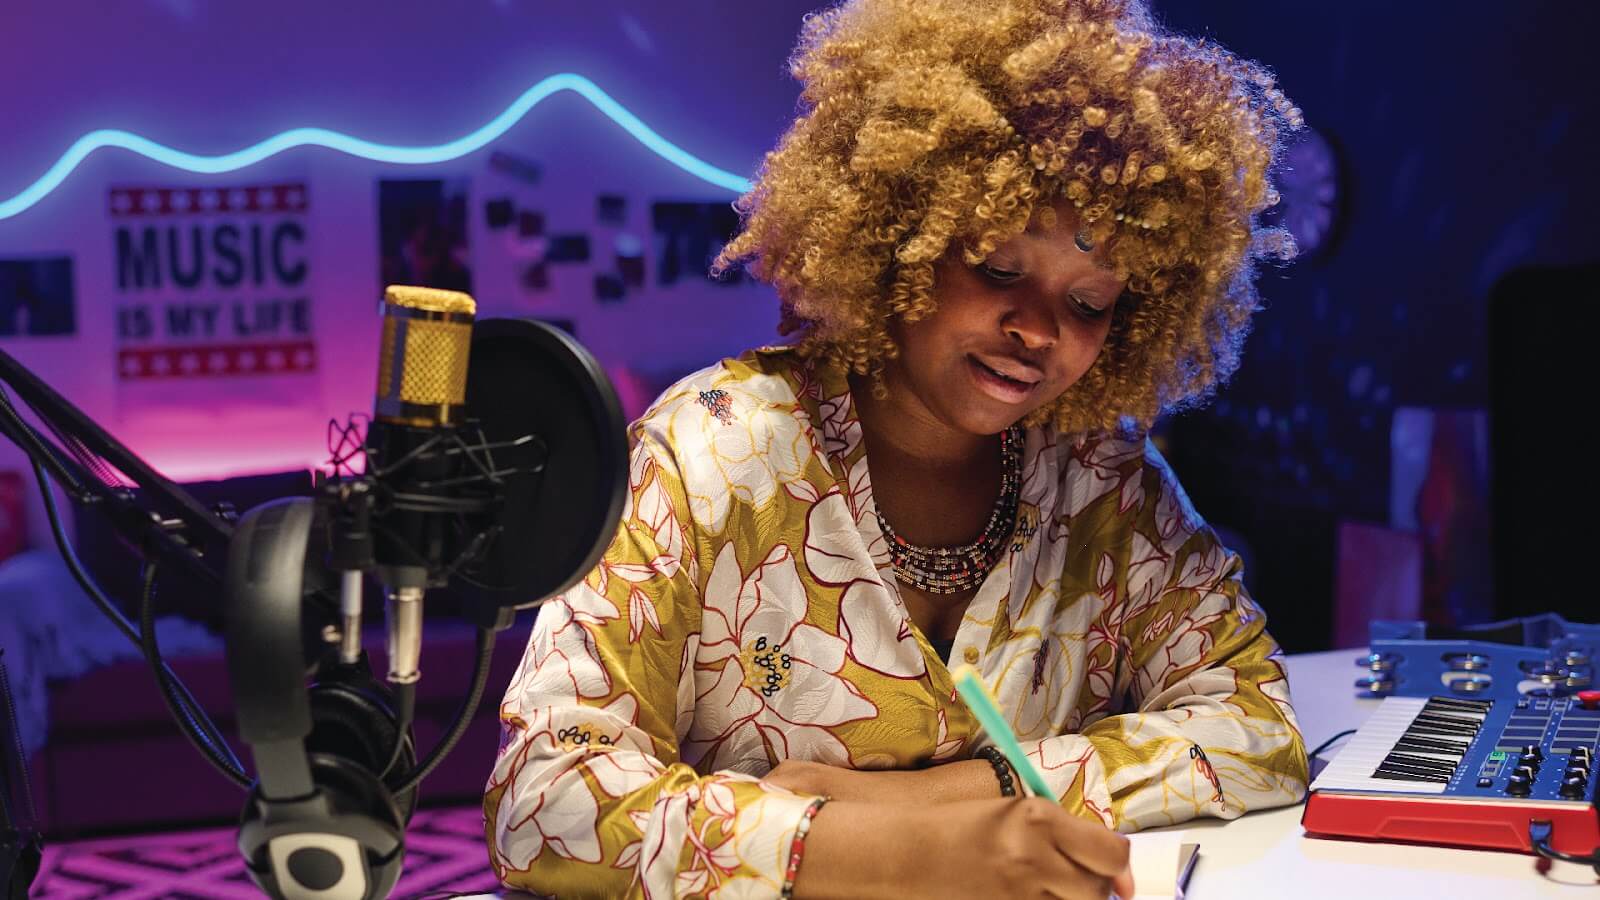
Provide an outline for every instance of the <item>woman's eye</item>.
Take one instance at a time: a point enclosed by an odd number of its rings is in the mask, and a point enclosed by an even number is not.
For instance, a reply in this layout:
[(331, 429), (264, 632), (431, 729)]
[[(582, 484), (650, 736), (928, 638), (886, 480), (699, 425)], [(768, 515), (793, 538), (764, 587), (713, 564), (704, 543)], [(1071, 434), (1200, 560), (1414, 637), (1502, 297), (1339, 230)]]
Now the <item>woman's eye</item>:
[(1088, 319), (1098, 319), (1106, 315), (1110, 308), (1109, 304), (1105, 306), (1098, 306), (1076, 295), (1071, 295), (1071, 300), (1078, 313)]
[(981, 263), (976, 266), (976, 270), (982, 275), (990, 280), (1002, 283), (1007, 283), (1020, 278), (1022, 273), (1008, 270), (985, 263)]

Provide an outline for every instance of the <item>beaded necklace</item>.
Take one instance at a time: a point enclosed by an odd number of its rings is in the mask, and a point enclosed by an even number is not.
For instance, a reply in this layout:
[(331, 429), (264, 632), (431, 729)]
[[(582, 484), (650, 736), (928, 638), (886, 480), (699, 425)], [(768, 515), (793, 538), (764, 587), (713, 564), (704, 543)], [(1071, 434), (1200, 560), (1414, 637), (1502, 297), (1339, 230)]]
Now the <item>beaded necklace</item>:
[(913, 544), (898, 535), (880, 510), (876, 511), (878, 523), (887, 540), (892, 567), (896, 579), (917, 589), (934, 594), (954, 594), (974, 589), (982, 583), (1002, 555), (1015, 525), (1022, 477), (1023, 429), (1019, 426), (1013, 426), (1001, 434), (1002, 485), (996, 503), (982, 532), (973, 542), (961, 546), (932, 548)]

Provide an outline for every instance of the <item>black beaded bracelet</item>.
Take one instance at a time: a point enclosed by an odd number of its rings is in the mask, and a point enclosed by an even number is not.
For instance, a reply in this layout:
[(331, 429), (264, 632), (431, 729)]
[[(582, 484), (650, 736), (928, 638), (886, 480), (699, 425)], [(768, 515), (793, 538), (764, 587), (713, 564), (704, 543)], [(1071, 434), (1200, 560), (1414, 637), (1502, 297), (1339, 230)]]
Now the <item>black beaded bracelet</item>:
[(1016, 790), (1011, 769), (1002, 752), (993, 746), (985, 746), (978, 751), (977, 756), (988, 760), (993, 768), (1000, 785), (1001, 796), (1006, 797), (1016, 796)]

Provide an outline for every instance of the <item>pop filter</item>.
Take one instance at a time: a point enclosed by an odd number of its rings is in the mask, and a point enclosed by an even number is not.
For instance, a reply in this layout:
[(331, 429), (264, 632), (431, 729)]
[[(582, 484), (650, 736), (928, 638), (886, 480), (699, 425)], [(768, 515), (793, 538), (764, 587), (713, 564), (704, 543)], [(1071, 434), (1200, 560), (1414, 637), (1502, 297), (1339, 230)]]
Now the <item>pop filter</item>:
[[(626, 423), (614, 390), (597, 362), (580, 344), (553, 326), (529, 319), (484, 319), (474, 325), (466, 390), (466, 407), (488, 444), (513, 443), (493, 450), (494, 468), (516, 470), (506, 481), (504, 503), (485, 526), (498, 526), (498, 534), (489, 549), (458, 574), (452, 587), (462, 598), (464, 615), (481, 627), (507, 627), (516, 609), (530, 607), (573, 586), (597, 564), (617, 529), (625, 496), (627, 469)], [(536, 439), (515, 443), (528, 434)]]

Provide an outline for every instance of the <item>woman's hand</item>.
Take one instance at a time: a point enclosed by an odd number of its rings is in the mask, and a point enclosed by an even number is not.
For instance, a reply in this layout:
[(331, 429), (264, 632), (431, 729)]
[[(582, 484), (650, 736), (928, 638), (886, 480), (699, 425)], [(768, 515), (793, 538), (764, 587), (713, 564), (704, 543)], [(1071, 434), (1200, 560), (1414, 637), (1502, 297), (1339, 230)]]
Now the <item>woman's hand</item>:
[(941, 807), (936, 814), (947, 824), (933, 828), (923, 838), (929, 842), (922, 854), (928, 873), (924, 895), (958, 897), (1004, 896), (1008, 897), (1091, 898), (1103, 900), (1113, 891), (1121, 897), (1133, 897), (1134, 886), (1129, 865), (1129, 840), (1096, 822), (1069, 814), (1057, 804), (1038, 798), (962, 802)]

